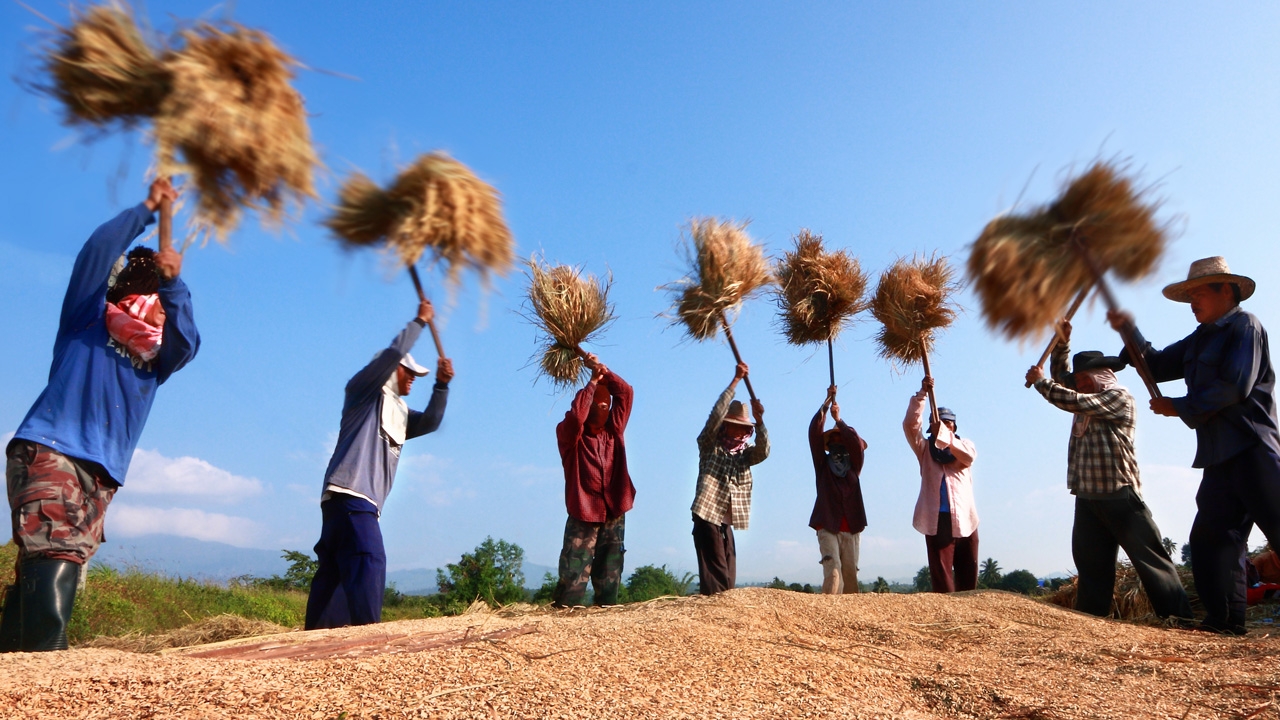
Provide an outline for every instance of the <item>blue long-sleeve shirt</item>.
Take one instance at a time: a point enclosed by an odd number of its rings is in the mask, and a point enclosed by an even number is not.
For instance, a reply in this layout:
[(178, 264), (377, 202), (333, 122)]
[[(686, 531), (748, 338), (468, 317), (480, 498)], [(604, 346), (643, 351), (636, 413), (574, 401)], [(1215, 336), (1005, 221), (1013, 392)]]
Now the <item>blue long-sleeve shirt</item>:
[[(1135, 340), (1148, 364), (1156, 383), (1185, 378), (1188, 391), (1186, 397), (1172, 398), (1174, 409), (1186, 425), (1197, 432), (1197, 451), (1192, 467), (1202, 468), (1220, 463), (1261, 442), (1280, 454), (1280, 441), (1275, 404), (1275, 375), (1270, 360), (1267, 333), (1255, 316), (1237, 307), (1215, 322), (1202, 324), (1190, 335), (1158, 352), (1135, 328)], [(1129, 356), (1126, 350), (1119, 356), (1128, 363)]]
[(113, 481), (122, 484), (154, 400), (156, 388), (195, 357), (201, 341), (194, 321), (190, 291), (181, 279), (161, 280), (158, 296), (166, 316), (159, 356), (145, 367), (137, 368), (111, 346), (105, 319), (107, 284), (112, 266), (153, 219), (153, 213), (140, 203), (98, 227), (78, 253), (63, 304), (48, 383), (15, 433), (15, 438), (40, 443), (68, 456), (101, 465)]
[[(425, 324), (415, 319), (409, 322), (388, 347), (376, 355), (372, 361), (353, 376), (346, 385), (339, 438), (325, 475), (322, 491), (330, 485), (351, 490), (371, 500), (380, 513), (393, 484), (399, 460), (399, 448), (394, 447), (381, 430), (383, 389), (404, 357), (416, 342)], [(448, 385), (437, 381), (425, 412), (409, 410), (406, 440), (435, 431), (441, 424), (447, 403)]]

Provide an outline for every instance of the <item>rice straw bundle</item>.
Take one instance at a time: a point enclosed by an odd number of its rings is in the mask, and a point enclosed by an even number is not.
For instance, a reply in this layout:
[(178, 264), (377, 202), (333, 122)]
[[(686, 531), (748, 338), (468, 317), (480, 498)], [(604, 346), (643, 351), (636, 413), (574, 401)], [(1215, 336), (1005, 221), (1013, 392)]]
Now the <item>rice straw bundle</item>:
[(738, 307), (743, 300), (773, 282), (768, 262), (761, 248), (754, 243), (745, 230), (747, 223), (737, 223), (709, 218), (691, 219), (686, 248), (687, 259), (691, 266), (689, 274), (681, 280), (663, 287), (671, 292), (675, 298), (673, 323), (682, 322), (689, 336), (697, 340), (713, 339), (721, 326), (728, 327), (727, 312)]
[(871, 306), (872, 315), (883, 324), (876, 337), (881, 347), (880, 354), (884, 358), (905, 363), (927, 362), (927, 353), (932, 347), (935, 331), (946, 328), (953, 322), (956, 313), (950, 302), (950, 295), (957, 289), (953, 279), (953, 271), (945, 258), (935, 256), (929, 258), (917, 257), (910, 260), (900, 259), (891, 267), (882, 273)]
[(776, 298), (784, 334), (794, 346), (832, 341), (850, 320), (869, 306), (865, 296), (868, 279), (857, 260), (844, 250), (830, 252), (824, 251), (822, 238), (804, 229), (794, 238), (795, 249), (784, 254), (783, 259), (776, 263), (774, 273), (777, 283)]
[(1058, 199), (1024, 214), (1009, 214), (991, 220), (974, 243), (967, 265), (988, 326), (1011, 338), (1036, 337), (1054, 324), (1076, 294), (1093, 283), (1095, 278), (1075, 241), (1079, 241), (1104, 273), (1108, 269), (1127, 281), (1138, 280), (1154, 270), (1170, 237), (1169, 223), (1158, 222), (1155, 216), (1161, 202), (1150, 198), (1150, 189), (1137, 189), (1125, 166), (1101, 160), (1065, 184)]
[(197, 196), (192, 225), (198, 234), (207, 232), (222, 242), (238, 223), (243, 205), (258, 210), (268, 224), (279, 224), (289, 203), (300, 207), (308, 197), (315, 197), (311, 173), (317, 163), (301, 98), (290, 84), (296, 61), (277, 47), (266, 34), (231, 24), (225, 30), (203, 22), (178, 34), (175, 43), (148, 43), (124, 5), (114, 3), (92, 7), (74, 17), (71, 26), (56, 28), (41, 58), (41, 71), (48, 79), (32, 86), (63, 103), (63, 124), (88, 127), (98, 133), (113, 128), (130, 129), (150, 119), (159, 176), (188, 173)]
[[(1169, 622), (1160, 620), (1156, 615), (1139, 577), (1130, 562), (1118, 562), (1116, 568), (1116, 578), (1113, 590), (1113, 597), (1110, 617), (1121, 620), (1134, 621), (1157, 625)], [(1074, 609), (1078, 588), (1078, 578), (1074, 577), (1044, 598), (1050, 603), (1069, 609)], [(1175, 566), (1183, 585), (1187, 590), (1188, 597), (1193, 609), (1197, 611), (1203, 608), (1194, 586), (1194, 582), (1190, 568), (1185, 566)]]
[(461, 163), (439, 151), (421, 156), (399, 174), (385, 191), (362, 173), (354, 173), (341, 187), (338, 205), (324, 224), (342, 241), (350, 246), (364, 246), (386, 240), (406, 266), (413, 266), (427, 249), (432, 250), (433, 262), (445, 262), (449, 280), (456, 282), (463, 267), (471, 267), (486, 281), (490, 270), (504, 275), (511, 267), (514, 255), (514, 242), (502, 214), (499, 193)]
[(546, 335), (540, 367), (557, 388), (568, 388), (582, 382), (588, 370), (583, 363), (581, 345), (597, 335), (616, 318), (607, 297), (611, 282), (608, 278), (602, 280), (590, 275), (584, 277), (580, 269), (565, 265), (552, 266), (534, 257), (528, 261), (529, 281), (527, 300), (529, 310), (524, 316)]
[(300, 209), (308, 198), (316, 198), (311, 175), (318, 160), (310, 138), (306, 112), (301, 96), (290, 86), (296, 61), (274, 44), (265, 33), (233, 25), (225, 30), (203, 23), (181, 33), (182, 49), (172, 55), (166, 64), (172, 78), (172, 90), (161, 104), (153, 129), (159, 159), (158, 172), (161, 176), (188, 173), (198, 196), (193, 223), (198, 230), (209, 231), (220, 241), (238, 224), (242, 206), (256, 209), (267, 225), (280, 225), (288, 205)]

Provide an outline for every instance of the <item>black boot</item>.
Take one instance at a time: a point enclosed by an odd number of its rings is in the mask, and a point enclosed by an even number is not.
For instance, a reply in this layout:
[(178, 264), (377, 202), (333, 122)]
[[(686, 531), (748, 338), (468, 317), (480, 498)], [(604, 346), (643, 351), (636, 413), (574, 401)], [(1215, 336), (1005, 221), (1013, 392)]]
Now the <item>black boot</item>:
[(21, 596), (18, 584), (6, 586), (4, 594), (4, 607), (3, 614), (0, 618), (0, 653), (16, 652), (21, 650), (21, 619), (20, 600)]
[(25, 652), (63, 650), (68, 648), (66, 630), (72, 613), (80, 566), (71, 561), (40, 558), (22, 562), (20, 570), (21, 584), (21, 650)]

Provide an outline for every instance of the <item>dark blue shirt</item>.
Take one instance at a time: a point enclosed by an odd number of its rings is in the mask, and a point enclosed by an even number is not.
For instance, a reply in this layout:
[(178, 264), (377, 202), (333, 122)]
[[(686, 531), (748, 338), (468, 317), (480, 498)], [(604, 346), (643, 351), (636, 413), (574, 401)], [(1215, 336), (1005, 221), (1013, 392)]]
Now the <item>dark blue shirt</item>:
[(161, 348), (155, 360), (139, 369), (112, 347), (104, 319), (110, 269), (152, 220), (152, 214), (142, 203), (119, 214), (95, 230), (76, 258), (62, 308), (48, 383), (15, 434), (15, 438), (41, 443), (65, 455), (101, 465), (115, 482), (123, 483), (158, 387), (196, 355), (200, 342), (193, 316), (190, 291), (180, 277), (161, 281), (158, 296), (165, 313)]
[[(1280, 455), (1280, 444), (1274, 394), (1275, 376), (1270, 360), (1267, 333), (1255, 316), (1237, 307), (1215, 322), (1202, 324), (1189, 336), (1157, 352), (1135, 328), (1135, 338), (1157, 383), (1185, 378), (1188, 391), (1185, 397), (1172, 399), (1175, 410), (1186, 425), (1196, 431), (1198, 445), (1193, 467), (1202, 468), (1223, 462), (1261, 442)], [(1127, 350), (1119, 356), (1128, 361)]]

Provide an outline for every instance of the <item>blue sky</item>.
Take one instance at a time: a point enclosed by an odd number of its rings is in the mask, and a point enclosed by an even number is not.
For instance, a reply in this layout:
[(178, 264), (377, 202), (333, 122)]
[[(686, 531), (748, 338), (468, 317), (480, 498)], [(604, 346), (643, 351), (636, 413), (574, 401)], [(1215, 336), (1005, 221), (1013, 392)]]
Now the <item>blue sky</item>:
[[(1225, 12), (1193, 3), (950, 4), (752, 3), (349, 3), (237, 2), (235, 19), (266, 30), (312, 69), (298, 78), (327, 170), (319, 190), (330, 201), (347, 170), (357, 167), (383, 180), (422, 151), (446, 149), (500, 189), (519, 252), (613, 274), (618, 321), (594, 350), (638, 391), (627, 445), (638, 498), (628, 521), (628, 568), (650, 563), (695, 571), (689, 516), (696, 468), (695, 436), (734, 366), (727, 346), (687, 343), (659, 317), (669, 300), (653, 288), (677, 278), (680, 228), (694, 214), (750, 219), (752, 234), (777, 256), (803, 226), (850, 250), (874, 273), (905, 253), (940, 251), (961, 265), (982, 224), (1019, 198), (1038, 203), (1053, 195), (1065, 169), (1101, 156), (1127, 155), (1160, 190), (1183, 232), (1152, 279), (1119, 292), (1151, 340), (1170, 343), (1194, 329), (1190, 311), (1158, 295), (1197, 258), (1219, 254), (1259, 284), (1247, 307), (1269, 325), (1277, 318), (1276, 254), (1280, 105), (1279, 8), (1257, 2)], [(318, 487), (336, 436), (344, 382), (415, 313), (413, 288), (372, 254), (346, 255), (316, 223), (325, 210), (318, 203), (278, 236), (248, 220), (226, 245), (191, 249), (184, 267), (204, 341), (200, 356), (159, 394), (130, 476), (107, 517), (108, 539), (167, 533), (249, 547), (309, 549), (319, 533)], [(458, 371), (443, 428), (408, 445), (382, 523), (392, 568), (439, 567), (491, 535), (519, 543), (533, 563), (555, 564), (565, 510), (553, 428), (569, 404), (532, 372), (535, 331), (518, 316), (525, 280), (516, 272), (483, 293), (471, 277), (451, 299), (435, 273), (428, 282), (444, 316), (444, 341)], [(0, 86), (0, 289), (8, 310), (0, 315), (0, 434), (13, 431), (44, 384), (60, 301), (74, 254), (95, 226), (143, 196), (149, 155), (143, 138), (111, 138), (86, 147), (57, 122), (56, 107), (9, 82)], [(1006, 343), (984, 329), (974, 297), (964, 292), (965, 313), (939, 341), (934, 363), (939, 396), (979, 448), (975, 477), (983, 557), (1042, 574), (1069, 571), (1072, 502), (1064, 486), (1068, 418), (1021, 384), (1039, 348)], [(825, 354), (785, 345), (764, 299), (748, 304), (735, 331), (766, 409), (775, 450), (757, 470), (752, 528), (738, 535), (740, 579), (819, 580), (817, 543), (806, 525), (814, 496), (804, 431), (826, 388)], [(920, 480), (900, 423), (921, 371), (898, 372), (876, 357), (869, 317), (838, 342), (836, 360), (843, 412), (871, 444), (862, 478), (870, 525), (863, 538), (862, 575), (909, 576), (925, 562), (924, 541), (909, 524)], [(1137, 432), (1145, 495), (1164, 534), (1184, 543), (1194, 511), (1193, 433), (1178, 422), (1143, 412)], [(9, 76), (23, 76), (41, 20), (16, 4), (0, 4), (0, 57)], [(1076, 348), (1119, 348), (1095, 307), (1078, 318)], [(192, 2), (152, 2), (146, 10), (156, 26), (222, 9)], [(61, 3), (34, 2), (32, 7), (60, 22), (68, 17)], [(1121, 377), (1146, 405), (1139, 379), (1128, 370)], [(428, 387), (420, 386), (409, 403), (425, 405)]]

